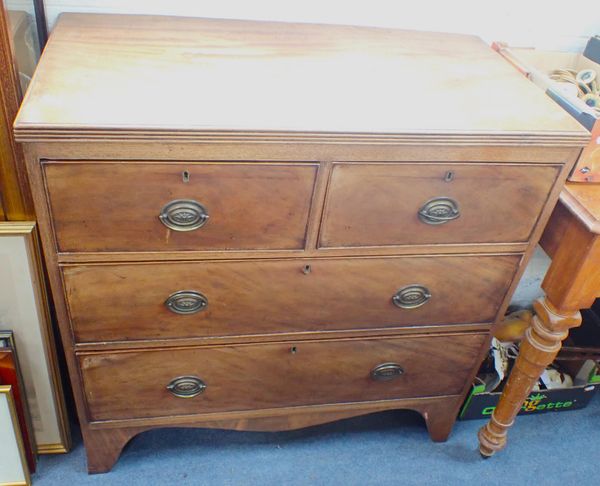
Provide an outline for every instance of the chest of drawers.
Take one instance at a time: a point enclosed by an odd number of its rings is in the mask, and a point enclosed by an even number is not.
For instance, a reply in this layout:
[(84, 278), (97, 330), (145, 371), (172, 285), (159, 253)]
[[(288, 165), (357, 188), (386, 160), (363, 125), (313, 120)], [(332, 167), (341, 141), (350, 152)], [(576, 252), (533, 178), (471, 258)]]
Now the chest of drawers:
[(412, 409), (422, 413), (433, 440), (446, 440), (459, 407), (489, 343), (490, 330), (503, 312), (569, 171), (587, 138), (586, 133), (475, 37), (350, 27), (173, 18), (68, 14), (58, 21), (15, 123), (15, 135), (24, 146), (55, 304), (91, 473), (108, 471), (131, 436), (154, 427), (190, 426), (259, 430), (286, 430), (388, 409)]

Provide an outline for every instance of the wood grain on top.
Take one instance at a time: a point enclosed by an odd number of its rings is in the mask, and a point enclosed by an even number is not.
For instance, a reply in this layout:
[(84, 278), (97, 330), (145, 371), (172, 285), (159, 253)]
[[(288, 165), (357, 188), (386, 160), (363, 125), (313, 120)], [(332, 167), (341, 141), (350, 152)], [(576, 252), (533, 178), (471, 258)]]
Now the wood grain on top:
[(417, 142), (429, 139), (435, 143), (458, 143), (515, 144), (532, 143), (580, 145), (590, 136), (584, 129), (478, 38), (472, 36), (360, 27), (169, 17), (74, 14), (62, 14), (46, 48), (15, 125), (15, 133), (21, 141), (79, 137), (109, 139), (165, 139), (234, 140), (248, 137), (254, 140), (333, 140)]

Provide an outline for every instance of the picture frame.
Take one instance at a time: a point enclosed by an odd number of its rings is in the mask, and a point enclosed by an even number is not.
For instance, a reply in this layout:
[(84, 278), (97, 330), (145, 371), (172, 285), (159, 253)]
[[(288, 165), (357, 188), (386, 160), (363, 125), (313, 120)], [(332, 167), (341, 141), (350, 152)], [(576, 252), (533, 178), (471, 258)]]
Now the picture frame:
[(19, 221), (28, 221), (35, 218), (33, 202), (25, 168), (22, 147), (15, 142), (12, 130), (12, 122), (16, 116), (25, 90), (47, 38), (44, 4), (42, 0), (0, 0), (0, 84), (0, 152), (2, 156), (0, 160), (0, 194), (0, 220)]
[(12, 386), (8, 385), (0, 385), (0, 428), (3, 432), (3, 439), (0, 443), (0, 486), (27, 486), (31, 485), (31, 479), (27, 465), (25, 449), (19, 425), (16, 407), (12, 392)]
[(47, 21), (45, 12), (44, 1), (42, 0), (32, 0), (35, 15), (35, 19), (37, 30), (37, 34), (39, 42), (40, 48), (43, 49), (47, 41), (48, 37)]
[(38, 454), (64, 453), (69, 451), (71, 444), (67, 413), (58, 366), (57, 357), (41, 258), (41, 251), (35, 222), (0, 222), (0, 329), (12, 330), (19, 345), (19, 359), (34, 433), (34, 437)]
[(34, 474), (36, 467), (36, 449), (32, 426), (26, 394), (13, 334), (11, 331), (0, 331), (0, 385), (10, 385), (12, 388), (13, 397), (16, 406), (22, 437), (26, 452), (27, 462), (30, 472)]
[(5, 14), (7, 18), (14, 64), (17, 70), (21, 92), (21, 96), (23, 96), (31, 79), (42, 50), (47, 40), (47, 30), (44, 7), (41, 0), (0, 0), (4, 4)]

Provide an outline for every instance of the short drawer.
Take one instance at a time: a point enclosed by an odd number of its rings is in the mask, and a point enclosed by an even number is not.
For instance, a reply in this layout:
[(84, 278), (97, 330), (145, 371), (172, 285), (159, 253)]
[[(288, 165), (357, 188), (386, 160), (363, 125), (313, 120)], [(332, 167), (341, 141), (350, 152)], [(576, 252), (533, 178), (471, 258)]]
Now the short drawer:
[(63, 267), (64, 282), (75, 337), (78, 342), (168, 338), (227, 336), (287, 332), (317, 331), (440, 324), (482, 323), (493, 321), (519, 263), (520, 255), (494, 255), (490, 256), (445, 256), (303, 259), (252, 261), (190, 262), (80, 265)]
[(339, 163), (334, 165), (329, 186), (320, 238), (320, 247), (358, 247), (433, 244), (514, 243), (527, 241), (560, 171), (560, 166), (497, 164), (443, 164), (431, 163), (409, 164), (400, 163), (382, 164)]
[(79, 355), (86, 399), (91, 420), (107, 420), (264, 409), (280, 407), (460, 394), (479, 358), (486, 335), (481, 334), (360, 340), (310, 341), (282, 343), (96, 353)]
[(48, 162), (43, 165), (57, 244), (59, 252), (106, 252), (274, 249), (303, 249), (318, 164), (304, 163), (282, 164), (272, 163), (168, 163)]

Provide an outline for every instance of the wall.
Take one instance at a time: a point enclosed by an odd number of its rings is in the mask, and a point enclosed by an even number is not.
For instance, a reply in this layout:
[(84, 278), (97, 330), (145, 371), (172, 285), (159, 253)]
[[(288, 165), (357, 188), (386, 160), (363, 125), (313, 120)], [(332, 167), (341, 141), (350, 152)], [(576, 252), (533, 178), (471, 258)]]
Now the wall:
[[(47, 18), (50, 29), (61, 12), (94, 12), (152, 14), (291, 21), (367, 25), (422, 30), (468, 33), (478, 35), (488, 41), (503, 40), (513, 45), (544, 47), (548, 49), (580, 49), (590, 35), (600, 33), (600, 8), (593, 8), (591, 3), (578, 4), (573, 2), (550, 0), (506, 0), (498, 2), (471, 0), (404, 2), (396, 0), (373, 0), (360, 2), (349, 0), (211, 0), (45, 0)], [(24, 0), (7, 0), (8, 4)]]

